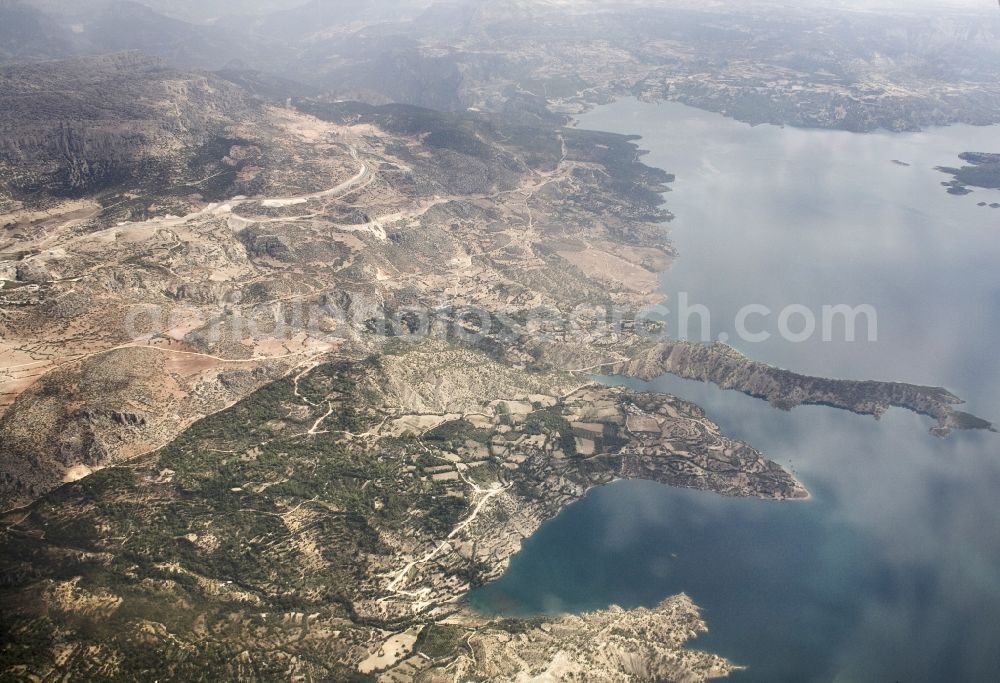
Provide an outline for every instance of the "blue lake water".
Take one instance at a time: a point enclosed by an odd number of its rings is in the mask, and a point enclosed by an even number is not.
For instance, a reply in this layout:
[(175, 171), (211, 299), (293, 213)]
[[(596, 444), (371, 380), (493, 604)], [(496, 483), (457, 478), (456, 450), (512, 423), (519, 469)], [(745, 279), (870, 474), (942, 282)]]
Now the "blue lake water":
[[(675, 394), (700, 404), (727, 433), (747, 441), (796, 473), (814, 495), (809, 502), (774, 503), (679, 490), (645, 482), (620, 482), (595, 490), (529, 537), (503, 578), (469, 596), (479, 609), (518, 615), (654, 605), (668, 595), (686, 591), (703, 609), (711, 632), (693, 643), (749, 667), (733, 681), (1000, 681), (1000, 434), (960, 433), (943, 440), (928, 435), (929, 419), (894, 410), (879, 421), (821, 407), (803, 407), (784, 414), (753, 398), (668, 376), (647, 384), (607, 379)], [(680, 291), (710, 308), (713, 333), (730, 331), (737, 309), (759, 302), (776, 311), (787, 305), (871, 304), (878, 312), (878, 341), (790, 343), (775, 334), (766, 343), (731, 342), (750, 356), (798, 371), (837, 377), (889, 379), (945, 386), (968, 399), (971, 412), (1000, 420), (1000, 366), (995, 348), (1000, 324), (1000, 210), (976, 206), (1000, 200), (1000, 192), (981, 190), (960, 198), (945, 193), (937, 165), (956, 165), (962, 151), (1000, 151), (1000, 129), (958, 126), (911, 134), (857, 134), (747, 125), (677, 104), (644, 104), (625, 99), (581, 117), (581, 127), (642, 135), (647, 162), (678, 174), (666, 205), (677, 217), (670, 227), (680, 258), (663, 279), (663, 289), (675, 302)], [(778, 332), (772, 321), (758, 320), (758, 328)]]

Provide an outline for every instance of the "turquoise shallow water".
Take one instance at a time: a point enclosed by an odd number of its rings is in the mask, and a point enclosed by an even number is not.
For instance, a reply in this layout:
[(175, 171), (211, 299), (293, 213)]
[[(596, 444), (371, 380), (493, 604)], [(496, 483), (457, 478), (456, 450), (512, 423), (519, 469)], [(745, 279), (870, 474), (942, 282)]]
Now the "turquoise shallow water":
[[(812, 501), (783, 503), (733, 499), (642, 482), (620, 482), (593, 491), (530, 537), (504, 577), (469, 597), (482, 610), (525, 615), (651, 604), (684, 590), (702, 607), (711, 631), (694, 643), (750, 667), (734, 681), (1000, 681), (1000, 435), (964, 432), (943, 440), (928, 435), (929, 420), (893, 410), (881, 422), (817, 406), (782, 413), (755, 399), (672, 377), (631, 386), (666, 391), (697, 402), (731, 435), (744, 439), (794, 471), (813, 493)], [(970, 400), (970, 411), (1000, 419), (1000, 369), (994, 348), (1000, 324), (1000, 211), (976, 206), (979, 201), (1000, 201), (1000, 192), (979, 191), (962, 198), (945, 194), (935, 165), (954, 165), (960, 151), (1000, 151), (1000, 129), (961, 126), (905, 135), (867, 135), (749, 126), (675, 104), (646, 105), (627, 100), (590, 112), (580, 126), (642, 135), (648, 162), (678, 174), (667, 205), (677, 216), (671, 228), (681, 256), (662, 284), (674, 301), (681, 290), (712, 310), (713, 332), (724, 331), (740, 305), (762, 302), (769, 306), (871, 303), (878, 310), (878, 342), (735, 343), (753, 357), (804, 372), (833, 376), (892, 379), (946, 386)]]

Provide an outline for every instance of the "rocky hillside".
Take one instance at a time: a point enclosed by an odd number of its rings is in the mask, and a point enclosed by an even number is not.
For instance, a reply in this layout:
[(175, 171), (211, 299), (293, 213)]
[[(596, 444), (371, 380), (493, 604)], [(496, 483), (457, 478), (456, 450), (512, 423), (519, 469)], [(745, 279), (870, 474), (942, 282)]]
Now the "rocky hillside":
[(99, 57), (13, 66), (0, 69), (0, 162), (0, 202), (9, 206), (15, 201), (35, 203), (47, 196), (77, 197), (119, 187), (153, 183), (159, 190), (187, 180), (199, 170), (187, 163), (196, 149), (222, 137), (233, 124), (260, 117), (259, 105), (242, 89), (206, 74), (186, 73), (165, 67), (160, 61), (134, 52)]
[[(683, 646), (705, 627), (693, 603), (680, 596), (652, 610), (610, 610), (552, 621), (487, 619), (458, 605), (470, 587), (499, 576), (525, 536), (591, 488), (622, 477), (777, 501), (808, 496), (793, 476), (750, 445), (727, 438), (699, 407), (670, 396), (597, 385), (589, 373), (610, 372), (646, 379), (668, 372), (760, 396), (780, 408), (816, 403), (877, 416), (894, 405), (935, 417), (938, 432), (991, 425), (954, 409), (960, 399), (942, 389), (888, 383), (824, 380), (767, 367), (723, 347), (651, 342), (662, 326), (638, 314), (662, 299), (658, 277), (676, 255), (664, 228), (670, 173), (643, 165), (634, 137), (576, 129), (557, 113), (632, 89), (645, 93), (705, 63), (679, 45), (632, 40), (655, 18), (639, 13), (612, 23), (575, 15), (561, 27), (539, 22), (524, 2), (468, 12), (473, 39), (446, 55), (433, 40), (455, 41), (422, 17), (422, 38), (396, 51), (366, 51), (367, 36), (391, 43), (391, 28), (351, 36), (310, 33), (301, 49), (312, 80), (379, 100), (422, 96), (456, 112), (342, 101), (335, 94), (264, 105), (245, 89), (205, 72), (184, 72), (136, 52), (0, 68), (0, 556), (0, 678), (507, 681), (521, 668), (548, 680), (707, 680), (729, 672), (728, 662)], [(225, 69), (232, 78), (275, 95), (285, 86), (247, 65)], [(177, 49), (194, 32), (173, 22), (152, 42), (155, 49)], [(697, 81), (715, 89), (735, 63), (723, 60)], [(133, 41), (128, 22), (148, 12), (131, 6), (110, 38)], [(798, 84), (766, 80), (776, 98)], [(546, 39), (518, 44), (505, 40), (518, 32)], [(853, 96), (842, 82), (830, 102)], [(391, 73), (371, 63), (396, 60)]]
[(55, 19), (36, 8), (15, 0), (0, 0), (0, 63), (68, 56), (74, 52), (71, 36)]
[(747, 445), (728, 438), (696, 406), (672, 397), (596, 386), (573, 389), (578, 380), (563, 374), (518, 371), (478, 353), (438, 344), (398, 344), (377, 356), (322, 363), (267, 385), (231, 408), (193, 425), (169, 446), (59, 489), (27, 509), (3, 516), (0, 551), (0, 673), (94, 679), (408, 681), (512, 681), (522, 669), (538, 673), (540, 681), (705, 681), (731, 672), (729, 662), (687, 646), (705, 627), (696, 607), (685, 596), (672, 597), (654, 609), (610, 610), (550, 620), (488, 618), (464, 609), (459, 601), (470, 588), (501, 575), (524, 537), (595, 486), (623, 477), (768, 499), (804, 498), (806, 492), (791, 475)]
[(958, 122), (989, 124), (1000, 119), (999, 17), (994, 6), (962, 9), (943, 2), (929, 18), (898, 9), (855, 12), (818, 3), (772, 8), (763, 3), (717, 5), (676, 1), (652, 4), (526, 1), (486, 3), (476, 0), (436, 3), (408, 0), (393, 2), (301, 2), (208, 3), (112, 0), (3, 0), (0, 13), (0, 63), (138, 49), (180, 68), (225, 69), (235, 60), (288, 86), (287, 98), (306, 85), (341, 99), (359, 99), (372, 103), (403, 103), (459, 111), (471, 106), (498, 112), (513, 98), (529, 93), (567, 111), (623, 95), (675, 100), (751, 122), (866, 131), (876, 129), (909, 130)]

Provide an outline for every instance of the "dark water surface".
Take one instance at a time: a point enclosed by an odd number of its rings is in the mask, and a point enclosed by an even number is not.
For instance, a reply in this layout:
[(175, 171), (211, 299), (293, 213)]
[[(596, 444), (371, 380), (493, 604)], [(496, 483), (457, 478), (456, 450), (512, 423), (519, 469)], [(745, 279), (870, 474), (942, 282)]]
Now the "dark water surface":
[[(803, 407), (784, 414), (753, 398), (670, 377), (634, 387), (665, 391), (696, 402), (730, 435), (746, 440), (794, 471), (815, 496), (810, 501), (782, 503), (727, 498), (643, 482), (620, 482), (593, 491), (530, 537), (504, 577), (469, 598), (480, 609), (518, 615), (653, 604), (684, 590), (702, 607), (711, 632), (695, 644), (750, 667), (734, 681), (1000, 681), (1000, 434), (960, 433), (943, 440), (928, 435), (929, 420), (894, 409), (881, 422), (821, 407)], [(946, 195), (936, 165), (958, 165), (958, 152), (1000, 150), (1000, 129), (958, 126), (911, 134), (858, 134), (746, 125), (676, 104), (648, 105), (626, 99), (582, 116), (581, 127), (641, 134), (647, 162), (678, 174), (666, 206), (677, 216), (670, 229), (681, 256), (662, 282), (673, 303), (680, 291), (711, 310), (713, 334), (731, 332), (736, 310), (751, 302), (778, 309), (797, 302), (818, 311), (823, 304), (871, 304), (878, 312), (878, 342), (789, 342), (775, 335), (765, 343), (731, 342), (750, 356), (794, 370), (836, 377), (890, 379), (945, 386), (968, 399), (971, 412), (1000, 420), (1000, 367), (996, 342), (1000, 326), (1000, 211), (976, 205), (1000, 200), (1000, 191), (979, 190), (963, 198)], [(755, 328), (777, 332), (776, 322), (759, 320)]]

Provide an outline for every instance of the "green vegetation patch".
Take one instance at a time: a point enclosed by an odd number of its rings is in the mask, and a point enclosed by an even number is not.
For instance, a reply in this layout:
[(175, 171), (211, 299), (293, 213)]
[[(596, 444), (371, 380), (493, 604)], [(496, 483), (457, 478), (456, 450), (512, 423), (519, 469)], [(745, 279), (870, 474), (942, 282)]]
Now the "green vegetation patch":
[(432, 659), (454, 656), (461, 645), (467, 630), (459, 626), (442, 624), (432, 624), (423, 630), (416, 644), (416, 651), (421, 653)]
[(436, 442), (449, 448), (455, 448), (470, 440), (480, 443), (487, 443), (492, 433), (491, 429), (477, 428), (471, 423), (463, 419), (458, 419), (442, 423), (423, 434), (423, 439), (429, 442)]
[(523, 431), (529, 434), (545, 434), (556, 439), (559, 446), (567, 455), (575, 456), (577, 452), (573, 431), (569, 423), (562, 414), (559, 406), (536, 410), (528, 415), (522, 427)]

